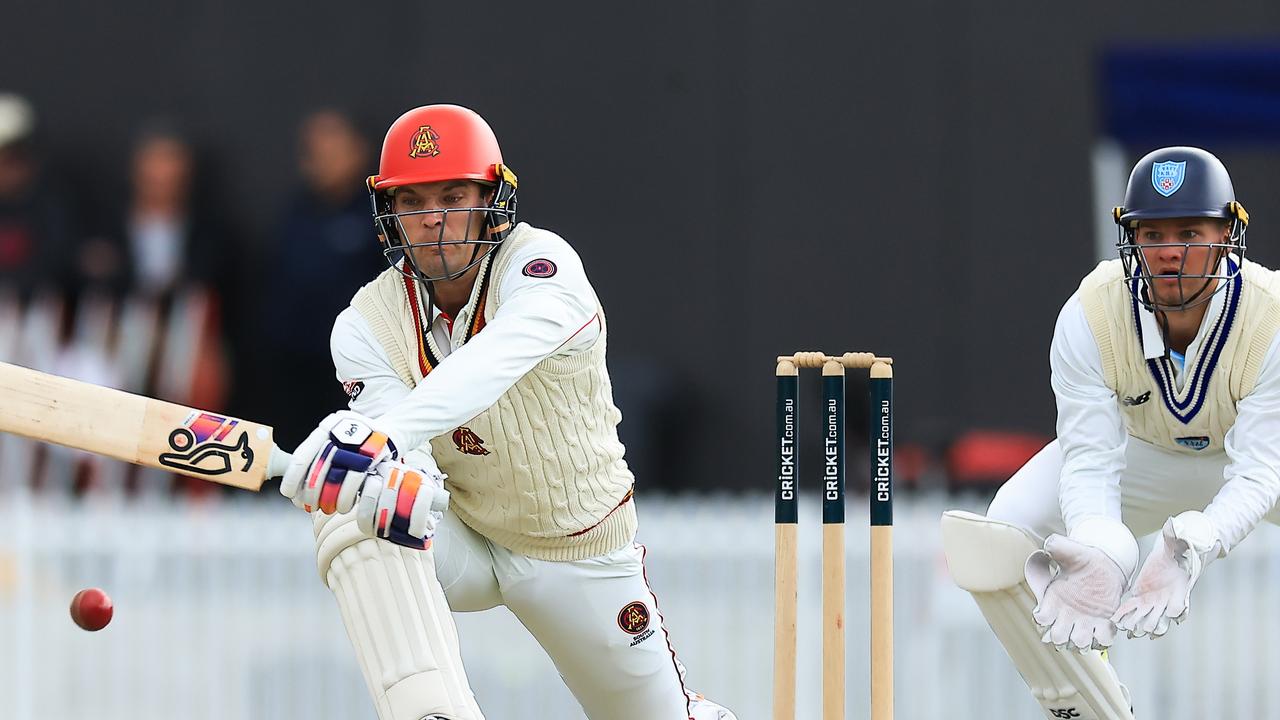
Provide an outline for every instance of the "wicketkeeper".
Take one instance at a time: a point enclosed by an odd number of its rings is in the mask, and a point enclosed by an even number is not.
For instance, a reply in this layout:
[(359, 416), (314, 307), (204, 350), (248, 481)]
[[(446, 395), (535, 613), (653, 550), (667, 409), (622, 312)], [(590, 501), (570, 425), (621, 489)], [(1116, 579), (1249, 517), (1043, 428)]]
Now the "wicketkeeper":
[[(955, 582), (971, 593), (1049, 718), (1132, 718), (1129, 695), (1099, 651), (1110, 646), (1118, 635), (1159, 638), (1189, 616), (1192, 589), (1212, 562), (1228, 555), (1261, 520), (1280, 521), (1274, 506), (1280, 495), (1280, 363), (1276, 335), (1280, 324), (1280, 274), (1245, 259), (1248, 214), (1236, 198), (1227, 170), (1215, 156), (1196, 147), (1169, 147), (1145, 155), (1132, 170), (1122, 207), (1116, 208), (1119, 258), (1103, 262), (1084, 278), (1057, 318), (1050, 354), (1058, 436), (1002, 486), (984, 517), (951, 511), (943, 517), (944, 546)], [(1136, 537), (1158, 531), (1154, 547), (1141, 565)]]

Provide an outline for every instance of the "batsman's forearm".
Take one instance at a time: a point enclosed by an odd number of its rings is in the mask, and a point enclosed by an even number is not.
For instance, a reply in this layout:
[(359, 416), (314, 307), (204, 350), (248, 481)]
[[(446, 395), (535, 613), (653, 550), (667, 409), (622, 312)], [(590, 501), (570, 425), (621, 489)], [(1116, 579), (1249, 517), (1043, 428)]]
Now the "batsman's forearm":
[(407, 395), (378, 419), (379, 426), (406, 445), (401, 451), (415, 448), (435, 437), (459, 427), (489, 408), (523, 376), (565, 344), (582, 326), (583, 321), (575, 317), (571, 330), (567, 319), (550, 319), (551, 310), (527, 301), (518, 311), (498, 315), (468, 343), (454, 351)]

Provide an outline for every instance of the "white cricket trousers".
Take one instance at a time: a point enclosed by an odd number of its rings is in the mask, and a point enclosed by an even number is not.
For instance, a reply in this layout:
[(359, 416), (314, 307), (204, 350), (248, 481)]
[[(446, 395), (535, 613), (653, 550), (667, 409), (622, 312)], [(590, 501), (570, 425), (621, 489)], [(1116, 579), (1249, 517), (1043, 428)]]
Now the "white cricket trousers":
[[(1159, 530), (1168, 518), (1185, 510), (1204, 510), (1225, 482), (1223, 473), (1228, 461), (1224, 451), (1201, 456), (1173, 453), (1131, 436), (1126, 445), (1126, 466), (1121, 477), (1122, 521), (1138, 538)], [(1031, 459), (1000, 488), (987, 510), (987, 517), (1008, 522), (1026, 528), (1042, 541), (1050, 534), (1066, 532), (1060, 508), (1058, 490), (1064, 455), (1058, 441), (1054, 440)], [(1280, 525), (1280, 512), (1273, 508), (1263, 520)]]
[[(461, 522), (452, 512), (447, 512), (433, 539), (437, 576), (453, 612), (481, 611), (504, 604), (525, 626), (549, 656), (590, 720), (689, 720), (689, 709), (683, 681), (654, 596), (644, 575), (644, 548), (636, 543), (603, 556), (578, 561), (554, 562), (529, 558), (491, 542)], [(484, 707), (483, 693), (477, 698)]]

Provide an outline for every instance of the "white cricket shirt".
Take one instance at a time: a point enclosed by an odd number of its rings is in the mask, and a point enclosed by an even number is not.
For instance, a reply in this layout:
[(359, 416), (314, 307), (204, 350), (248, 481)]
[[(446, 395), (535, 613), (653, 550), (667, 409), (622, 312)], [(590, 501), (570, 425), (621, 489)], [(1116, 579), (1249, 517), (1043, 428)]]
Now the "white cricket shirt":
[[(1063, 307), (1057, 320), (1050, 352), (1052, 383), (1058, 408), (1057, 433), (1065, 457), (1059, 487), (1059, 500), (1068, 533), (1089, 516), (1102, 516), (1121, 521), (1120, 483), (1128, 437), (1117, 396), (1105, 383), (1100, 352), (1077, 293)], [(1276, 356), (1279, 336), (1271, 342), (1253, 392), (1238, 402), (1236, 421), (1225, 437), (1225, 483), (1204, 511), (1213, 523), (1226, 550), (1238, 544), (1272, 508), (1280, 496), (1280, 357)], [(1224, 309), (1225, 292), (1218, 292), (1210, 302), (1195, 339), (1187, 348), (1184, 366), (1176, 366), (1176, 382), (1185, 382), (1185, 367), (1195, 367), (1205, 338)], [(1144, 342), (1143, 353), (1147, 359), (1164, 357), (1163, 335), (1153, 312), (1140, 308)], [(1179, 456), (1169, 453), (1173, 467)]]

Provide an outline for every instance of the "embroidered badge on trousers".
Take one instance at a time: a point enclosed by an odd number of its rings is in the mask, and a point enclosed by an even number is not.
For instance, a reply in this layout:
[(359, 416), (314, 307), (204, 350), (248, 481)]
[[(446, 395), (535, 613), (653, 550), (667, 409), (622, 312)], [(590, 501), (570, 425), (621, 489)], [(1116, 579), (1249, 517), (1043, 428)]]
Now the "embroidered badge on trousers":
[(624, 606), (618, 615), (617, 622), (620, 628), (628, 634), (635, 636), (628, 646), (634, 647), (653, 636), (654, 630), (650, 627), (651, 621), (650, 611), (644, 603), (639, 601), (635, 601)]
[(623, 607), (618, 616), (618, 623), (621, 629), (629, 634), (637, 635), (648, 629), (651, 617), (648, 608), (641, 601), (634, 601)]

